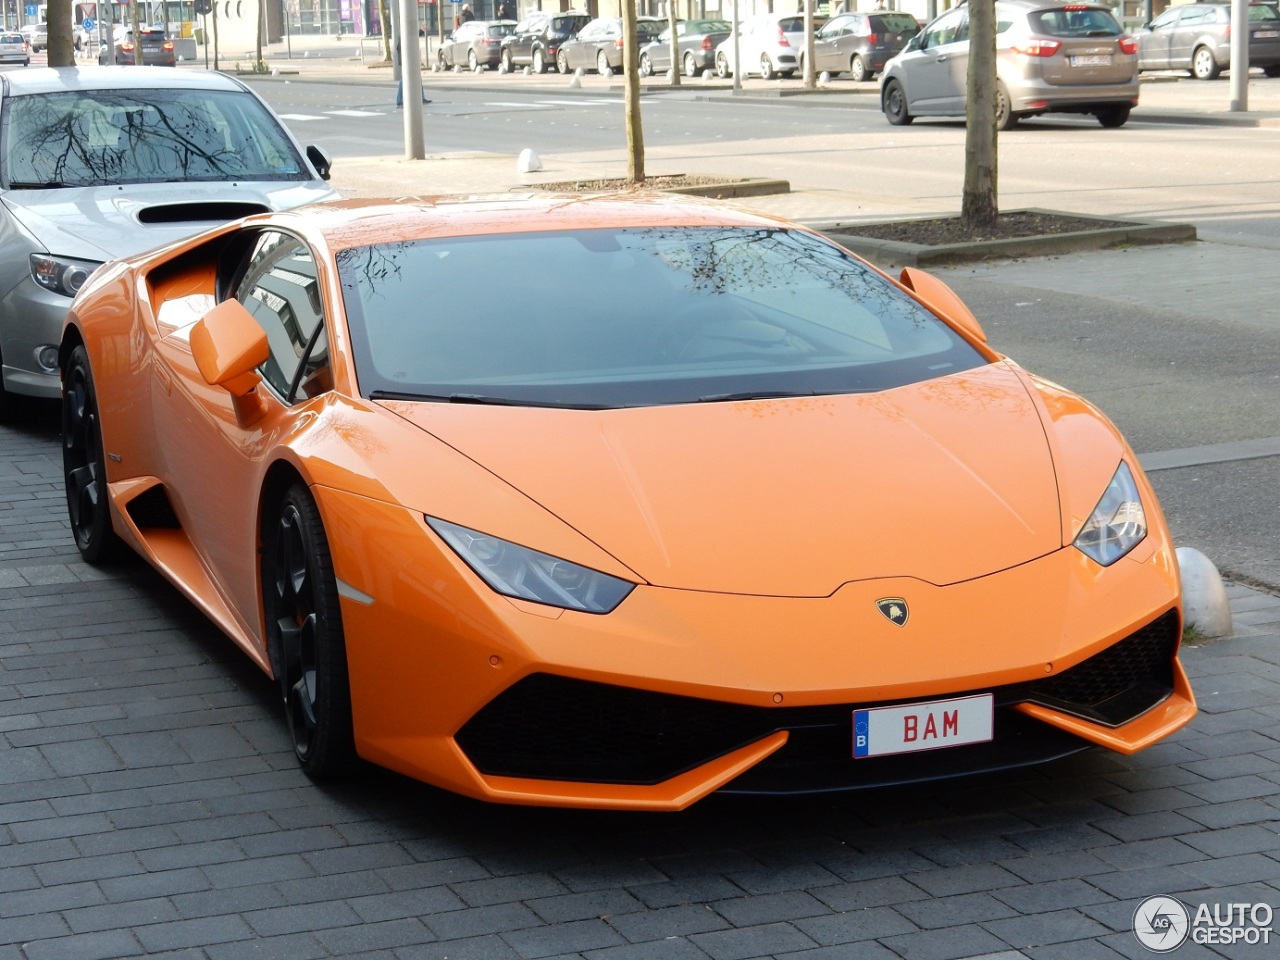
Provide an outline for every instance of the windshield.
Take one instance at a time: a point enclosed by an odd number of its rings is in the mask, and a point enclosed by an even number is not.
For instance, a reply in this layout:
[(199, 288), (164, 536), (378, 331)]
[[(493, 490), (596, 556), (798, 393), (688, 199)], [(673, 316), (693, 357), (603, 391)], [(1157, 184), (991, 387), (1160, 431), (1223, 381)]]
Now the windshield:
[(310, 174), (276, 118), (254, 97), (247, 92), (159, 89), (81, 90), (6, 97), (0, 121), (0, 180), (6, 187), (73, 186), (182, 181), (263, 180), (309, 180)]
[(659, 227), (551, 232), (398, 242), (341, 251), (337, 258), (361, 391), (367, 397), (388, 396), (458, 402), (484, 402), (592, 408), (673, 404), (712, 400), (875, 391), (938, 377), (986, 363), (982, 355), (902, 291), (834, 245), (809, 234), (770, 227)]

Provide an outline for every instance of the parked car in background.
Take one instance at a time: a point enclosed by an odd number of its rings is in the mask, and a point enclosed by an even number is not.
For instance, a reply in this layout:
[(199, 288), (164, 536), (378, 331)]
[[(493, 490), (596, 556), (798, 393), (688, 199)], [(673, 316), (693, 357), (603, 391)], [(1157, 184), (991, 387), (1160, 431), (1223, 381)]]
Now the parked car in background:
[[(678, 21), (676, 28), (680, 67), (684, 75), (693, 78), (714, 67), (715, 47), (730, 35), (733, 28), (728, 21), (720, 19)], [(664, 73), (671, 68), (670, 25), (639, 51), (639, 69), (642, 76)]]
[[(804, 16), (799, 14), (774, 14), (755, 15), (739, 25), (739, 53), (743, 62), (743, 76), (755, 71), (763, 79), (791, 76), (799, 66), (799, 57), (805, 46)], [(734, 55), (734, 43), (731, 35), (718, 45), (715, 54), (715, 68), (719, 77), (728, 77), (737, 71)]]
[(511, 35), (517, 24), (513, 21), (483, 21), (475, 20), (461, 24), (440, 45), (437, 56), (439, 65), (446, 70), (465, 63), (468, 69), (474, 70), (478, 67), (497, 67), (500, 62), (501, 45), (504, 38)]
[(47, 49), (47, 24), (43, 23), (28, 24), (21, 27), (19, 32), (25, 37), (32, 52), (40, 52)]
[[(903, 48), (909, 40), (920, 32), (920, 25), (913, 15), (893, 11), (841, 14), (826, 22), (816, 33), (814, 44), (814, 72), (847, 73), (855, 81), (870, 80), (883, 69), (886, 62)], [(804, 46), (800, 47), (799, 69), (803, 70)]]
[[(998, 0), (995, 10), (999, 28), (996, 38), (997, 94), (997, 127), (1005, 131), (1023, 118), (1049, 113), (1093, 114), (1103, 127), (1122, 127), (1139, 99), (1138, 43), (1117, 21), (1109, 7), (1095, 2), (1056, 2), (1052, 0)], [(936, 18), (885, 65), (880, 88), (882, 110), (891, 125), (909, 124), (918, 116), (964, 117), (966, 110), (969, 45), (967, 6), (959, 6)]]
[(557, 55), (561, 45), (573, 36), (592, 19), (588, 14), (581, 11), (569, 11), (558, 13), (538, 11), (518, 22), (511, 35), (503, 39), (501, 51), (501, 62), (510, 73), (517, 67), (529, 65), (534, 73), (541, 74), (557, 66)]
[[(1213, 80), (1230, 67), (1231, 51), (1231, 3), (1196, 2), (1168, 8), (1135, 34), (1139, 44), (1139, 70), (1187, 70), (1198, 80)], [(1267, 77), (1280, 77), (1280, 13), (1274, 3), (1248, 3), (1249, 65), (1262, 68)]]
[[(596, 71), (602, 74), (623, 69), (623, 23), (620, 17), (602, 17), (589, 22), (573, 37), (562, 44), (557, 53), (556, 65), (560, 73), (567, 73), (579, 68)], [(656, 37), (667, 24), (667, 20), (649, 17), (638, 17), (636, 27), (638, 48), (642, 48)]]
[[(134, 65), (176, 67), (176, 56), (174, 43), (166, 35), (162, 29), (143, 28), (139, 32), (137, 42), (134, 38), (132, 30), (127, 31), (114, 43), (114, 64), (119, 65)], [(109, 54), (105, 47), (99, 52), (99, 63), (107, 63)]]
[(30, 47), (25, 37), (19, 32), (6, 31), (0, 34), (0, 63), (17, 63), (25, 66), (30, 64)]
[(147, 67), (89, 66), (0, 71), (0, 235), (5, 238), (0, 250), (0, 416), (13, 409), (12, 394), (58, 398), (57, 343), (72, 296), (103, 262), (179, 239), (216, 224), (252, 213), (288, 208), (337, 196), (327, 183), (330, 158), (318, 147), (301, 148), (267, 105), (243, 83), (223, 73)]

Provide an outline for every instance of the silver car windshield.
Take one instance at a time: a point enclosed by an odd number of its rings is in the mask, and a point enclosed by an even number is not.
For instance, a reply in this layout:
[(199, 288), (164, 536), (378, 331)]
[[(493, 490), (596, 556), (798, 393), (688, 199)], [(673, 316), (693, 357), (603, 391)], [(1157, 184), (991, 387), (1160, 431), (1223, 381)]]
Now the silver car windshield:
[(231, 91), (156, 89), (62, 91), (6, 97), (0, 123), (0, 184), (10, 190), (180, 181), (267, 180), (306, 180), (310, 176), (301, 157), (273, 115), (253, 95)]
[(909, 296), (835, 245), (807, 233), (771, 227), (653, 227), (478, 236), (392, 243), (340, 251), (337, 259), (361, 392), (367, 397), (598, 408), (875, 391), (943, 376), (987, 362), (979, 352)]

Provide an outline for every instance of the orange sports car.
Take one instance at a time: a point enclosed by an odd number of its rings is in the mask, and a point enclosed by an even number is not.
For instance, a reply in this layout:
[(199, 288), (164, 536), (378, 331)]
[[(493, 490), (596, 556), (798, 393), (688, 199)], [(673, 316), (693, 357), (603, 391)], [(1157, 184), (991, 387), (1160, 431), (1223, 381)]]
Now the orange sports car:
[(507, 803), (678, 810), (713, 792), (812, 793), (931, 779), (1036, 763), (1094, 745), (1133, 753), (1187, 724), (1196, 706), (1177, 654), (1182, 630), (1179, 577), (1168, 530), (1147, 480), (1119, 432), (1086, 401), (1025, 371), (989, 347), (977, 319), (940, 280), (909, 268), (896, 281), (806, 228), (695, 200), (645, 196), (344, 201), (249, 218), (99, 269), (73, 302), (61, 345), (67, 503), (76, 543), (88, 563), (103, 563), (125, 545), (149, 560), (278, 682), (299, 763), (315, 777), (349, 771), (360, 757), (458, 793)]

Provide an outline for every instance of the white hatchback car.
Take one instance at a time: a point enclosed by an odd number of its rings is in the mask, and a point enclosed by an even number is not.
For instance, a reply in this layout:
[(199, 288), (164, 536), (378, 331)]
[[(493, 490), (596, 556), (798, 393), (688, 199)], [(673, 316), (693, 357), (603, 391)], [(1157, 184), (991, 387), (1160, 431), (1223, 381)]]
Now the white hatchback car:
[(302, 148), (258, 95), (234, 78), (220, 73), (153, 67), (73, 67), (0, 72), (0, 237), (0, 419), (15, 406), (13, 394), (50, 398), (59, 397), (58, 346), (67, 309), (80, 287), (102, 262), (147, 250), (244, 215), (284, 209), (338, 196), (326, 182), (331, 161), (320, 147)]
[[(799, 67), (805, 44), (804, 19), (803, 14), (786, 14), (774, 13), (752, 17), (739, 24), (738, 48), (744, 66), (743, 75), (755, 71), (764, 79), (791, 76)], [(734, 38), (732, 34), (717, 46), (714, 63), (717, 75), (723, 79), (737, 71), (734, 50)]]

